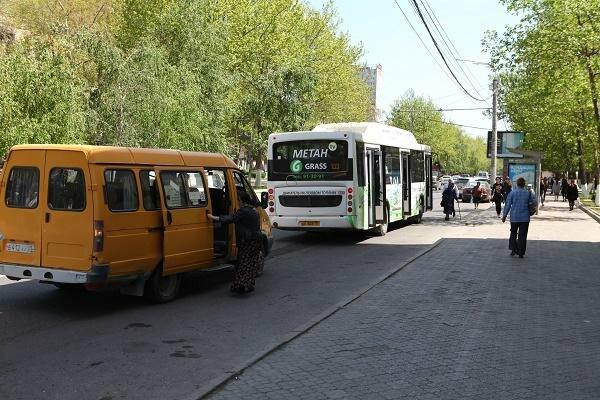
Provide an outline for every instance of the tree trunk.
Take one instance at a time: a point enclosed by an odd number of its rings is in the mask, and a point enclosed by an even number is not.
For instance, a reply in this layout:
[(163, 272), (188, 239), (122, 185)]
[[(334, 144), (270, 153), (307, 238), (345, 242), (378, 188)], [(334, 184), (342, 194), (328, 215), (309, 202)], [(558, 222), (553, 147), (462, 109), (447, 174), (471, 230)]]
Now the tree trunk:
[[(590, 84), (590, 88), (592, 97), (592, 102), (594, 110), (594, 119), (596, 124), (596, 128), (598, 137), (597, 139), (597, 143), (600, 144), (600, 111), (598, 103), (597, 89), (596, 82), (596, 75), (593, 70), (590, 57), (587, 57), (586, 61), (586, 65)], [(600, 176), (600, 165), (596, 159), (596, 174)]]
[(578, 171), (579, 169), (578, 176), (582, 185), (587, 183), (586, 174), (584, 165), (583, 152), (583, 143), (580, 136), (577, 139), (577, 144), (578, 166)]

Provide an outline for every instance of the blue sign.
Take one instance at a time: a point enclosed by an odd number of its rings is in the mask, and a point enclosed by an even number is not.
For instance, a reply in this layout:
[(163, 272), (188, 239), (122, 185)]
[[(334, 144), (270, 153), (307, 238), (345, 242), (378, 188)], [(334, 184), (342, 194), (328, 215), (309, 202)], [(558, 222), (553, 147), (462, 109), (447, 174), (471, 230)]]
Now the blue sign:
[(509, 178), (514, 185), (516, 185), (516, 180), (521, 177), (525, 179), (526, 184), (532, 184), (535, 190), (536, 182), (536, 164), (512, 164), (512, 163), (508, 165), (508, 174)]

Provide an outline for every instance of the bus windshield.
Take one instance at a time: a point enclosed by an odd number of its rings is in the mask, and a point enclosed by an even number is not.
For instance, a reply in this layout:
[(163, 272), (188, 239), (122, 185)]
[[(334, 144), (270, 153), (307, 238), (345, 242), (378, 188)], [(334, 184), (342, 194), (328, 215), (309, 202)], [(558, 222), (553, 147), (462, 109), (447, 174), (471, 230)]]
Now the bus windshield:
[(277, 143), (273, 144), (273, 160), (269, 160), (269, 180), (273, 181), (282, 180), (289, 180), (291, 176), (297, 180), (352, 180), (352, 159), (348, 159), (348, 142), (343, 140), (302, 140)]

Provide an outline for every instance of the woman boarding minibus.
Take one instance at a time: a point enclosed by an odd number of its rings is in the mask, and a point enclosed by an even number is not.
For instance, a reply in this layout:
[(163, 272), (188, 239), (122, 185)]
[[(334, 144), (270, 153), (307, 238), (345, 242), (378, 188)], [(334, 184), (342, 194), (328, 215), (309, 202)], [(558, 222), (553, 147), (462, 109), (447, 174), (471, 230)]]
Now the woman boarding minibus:
[[(237, 251), (233, 226), (211, 221), (207, 214), (221, 215), (234, 213), (239, 207), (239, 194), (245, 193), (258, 204), (254, 191), (234, 162), (222, 154), (191, 152), (172, 150), (70, 145), (18, 145), (10, 150), (0, 178), (0, 273), (12, 279), (35, 279), (64, 288), (85, 286), (89, 291), (119, 286), (124, 294), (145, 295), (156, 302), (166, 302), (177, 296), (183, 272), (223, 268), (236, 262)], [(261, 264), (271, 248), (272, 238), (269, 218), (260, 207), (261, 243)]]

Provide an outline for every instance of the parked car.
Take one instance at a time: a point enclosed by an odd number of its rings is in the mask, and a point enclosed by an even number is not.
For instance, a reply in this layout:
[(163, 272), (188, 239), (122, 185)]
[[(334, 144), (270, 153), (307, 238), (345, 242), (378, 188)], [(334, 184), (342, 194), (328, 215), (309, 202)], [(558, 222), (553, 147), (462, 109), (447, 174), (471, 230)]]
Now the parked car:
[(472, 181), (471, 178), (465, 177), (459, 177), (453, 181), (456, 185), (459, 193), (459, 198), (462, 198), (462, 193), (463, 189), (468, 183)]
[(472, 199), (472, 193), (475, 186), (480, 183), (482, 189), (482, 193), (481, 202), (490, 202), (491, 187), (489, 183), (475, 180), (471, 180), (462, 190), (462, 202), (470, 202)]
[(443, 175), (438, 181), (438, 190), (442, 190), (448, 183), (449, 179), (452, 177), (448, 175)]
[(476, 183), (477, 181), (481, 182), (485, 182), (489, 184), (490, 184), (490, 180), (489, 178), (481, 177), (476, 177), (475, 179)]

